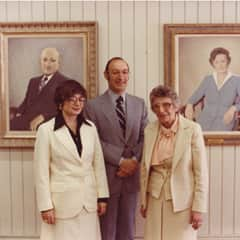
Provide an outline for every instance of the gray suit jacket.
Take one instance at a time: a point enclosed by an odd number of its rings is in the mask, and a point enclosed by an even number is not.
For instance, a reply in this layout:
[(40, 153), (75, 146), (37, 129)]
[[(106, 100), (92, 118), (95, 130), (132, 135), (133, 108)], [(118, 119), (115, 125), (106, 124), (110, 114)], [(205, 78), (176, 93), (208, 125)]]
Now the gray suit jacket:
[(119, 162), (122, 156), (124, 149), (125, 151), (125, 157), (130, 157), (135, 156), (139, 161), (141, 158), (143, 143), (144, 129), (147, 122), (147, 110), (143, 99), (127, 94), (126, 95), (126, 134), (125, 139), (122, 133), (115, 110), (115, 108), (107, 91), (104, 94), (88, 102), (85, 108), (86, 117), (93, 121), (97, 127), (103, 150), (110, 192), (111, 194), (119, 192), (122, 190), (122, 185), (125, 190), (129, 192), (134, 192), (138, 190), (138, 181), (139, 176), (138, 171), (131, 177), (123, 178), (116, 177), (116, 172), (119, 166)]

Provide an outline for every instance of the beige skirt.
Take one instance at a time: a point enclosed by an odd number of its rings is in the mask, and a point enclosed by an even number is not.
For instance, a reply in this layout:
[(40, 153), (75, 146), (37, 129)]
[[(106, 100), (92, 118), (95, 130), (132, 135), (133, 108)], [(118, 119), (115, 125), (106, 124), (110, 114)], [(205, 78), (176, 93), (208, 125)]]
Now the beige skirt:
[(92, 240), (101, 240), (100, 228), (99, 224), (99, 220), (98, 216), (96, 212), (87, 212), (84, 208), (76, 217), (68, 219), (57, 219), (55, 225), (45, 224), (47, 223), (42, 222), (40, 240), (87, 240), (85, 239)]
[(154, 198), (149, 194), (148, 198), (148, 202), (147, 215), (144, 230), (144, 240), (197, 240), (197, 231), (193, 230), (192, 226), (189, 223), (191, 211), (189, 208), (183, 211), (174, 213), (173, 210), (172, 201), (167, 199), (167, 201), (163, 198), (162, 193), (159, 199)]

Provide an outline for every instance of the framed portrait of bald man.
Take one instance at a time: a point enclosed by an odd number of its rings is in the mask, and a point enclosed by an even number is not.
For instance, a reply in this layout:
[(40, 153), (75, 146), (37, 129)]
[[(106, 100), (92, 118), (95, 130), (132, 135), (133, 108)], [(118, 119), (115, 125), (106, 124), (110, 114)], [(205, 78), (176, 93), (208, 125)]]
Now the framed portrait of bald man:
[(97, 26), (96, 22), (52, 22), (50, 23), (4, 23), (0, 24), (0, 35), (1, 39), (0, 50), (1, 69), (0, 82), (1, 94), (0, 117), (0, 132), (1, 130), (0, 146), (33, 146), (36, 130), (40, 124), (47, 121), (56, 115), (57, 109), (54, 100), (54, 94), (57, 87), (63, 82), (72, 79), (79, 81), (86, 88), (89, 99), (97, 96), (97, 79), (96, 75), (97, 69)]

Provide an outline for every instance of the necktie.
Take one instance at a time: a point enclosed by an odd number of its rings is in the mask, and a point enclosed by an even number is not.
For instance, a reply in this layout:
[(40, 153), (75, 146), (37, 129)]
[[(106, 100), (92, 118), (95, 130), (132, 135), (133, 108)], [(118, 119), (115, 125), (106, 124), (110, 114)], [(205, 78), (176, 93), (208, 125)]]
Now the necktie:
[(123, 97), (121, 96), (119, 96), (116, 101), (116, 111), (118, 118), (120, 126), (122, 130), (124, 137), (125, 135), (126, 127), (126, 123), (125, 114), (123, 106)]
[(48, 80), (48, 77), (47, 76), (43, 76), (45, 77), (41, 79), (38, 89), (39, 93), (41, 92), (41, 91), (45, 86)]

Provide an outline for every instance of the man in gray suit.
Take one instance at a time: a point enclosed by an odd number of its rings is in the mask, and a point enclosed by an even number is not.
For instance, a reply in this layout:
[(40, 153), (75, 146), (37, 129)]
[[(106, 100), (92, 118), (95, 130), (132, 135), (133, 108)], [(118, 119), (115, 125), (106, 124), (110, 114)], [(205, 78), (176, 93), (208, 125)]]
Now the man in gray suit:
[(104, 73), (105, 78), (108, 82), (108, 90), (102, 95), (88, 102), (85, 108), (87, 117), (93, 121), (97, 127), (103, 150), (110, 193), (110, 197), (108, 201), (108, 207), (106, 215), (100, 218), (101, 222), (102, 240), (133, 240), (134, 236), (135, 216), (137, 192), (139, 188), (139, 176), (138, 167), (142, 152), (144, 128), (147, 122), (147, 113), (145, 104), (143, 99), (127, 94), (126, 89), (129, 78), (129, 67), (126, 61), (119, 57), (114, 57), (108, 61)]

